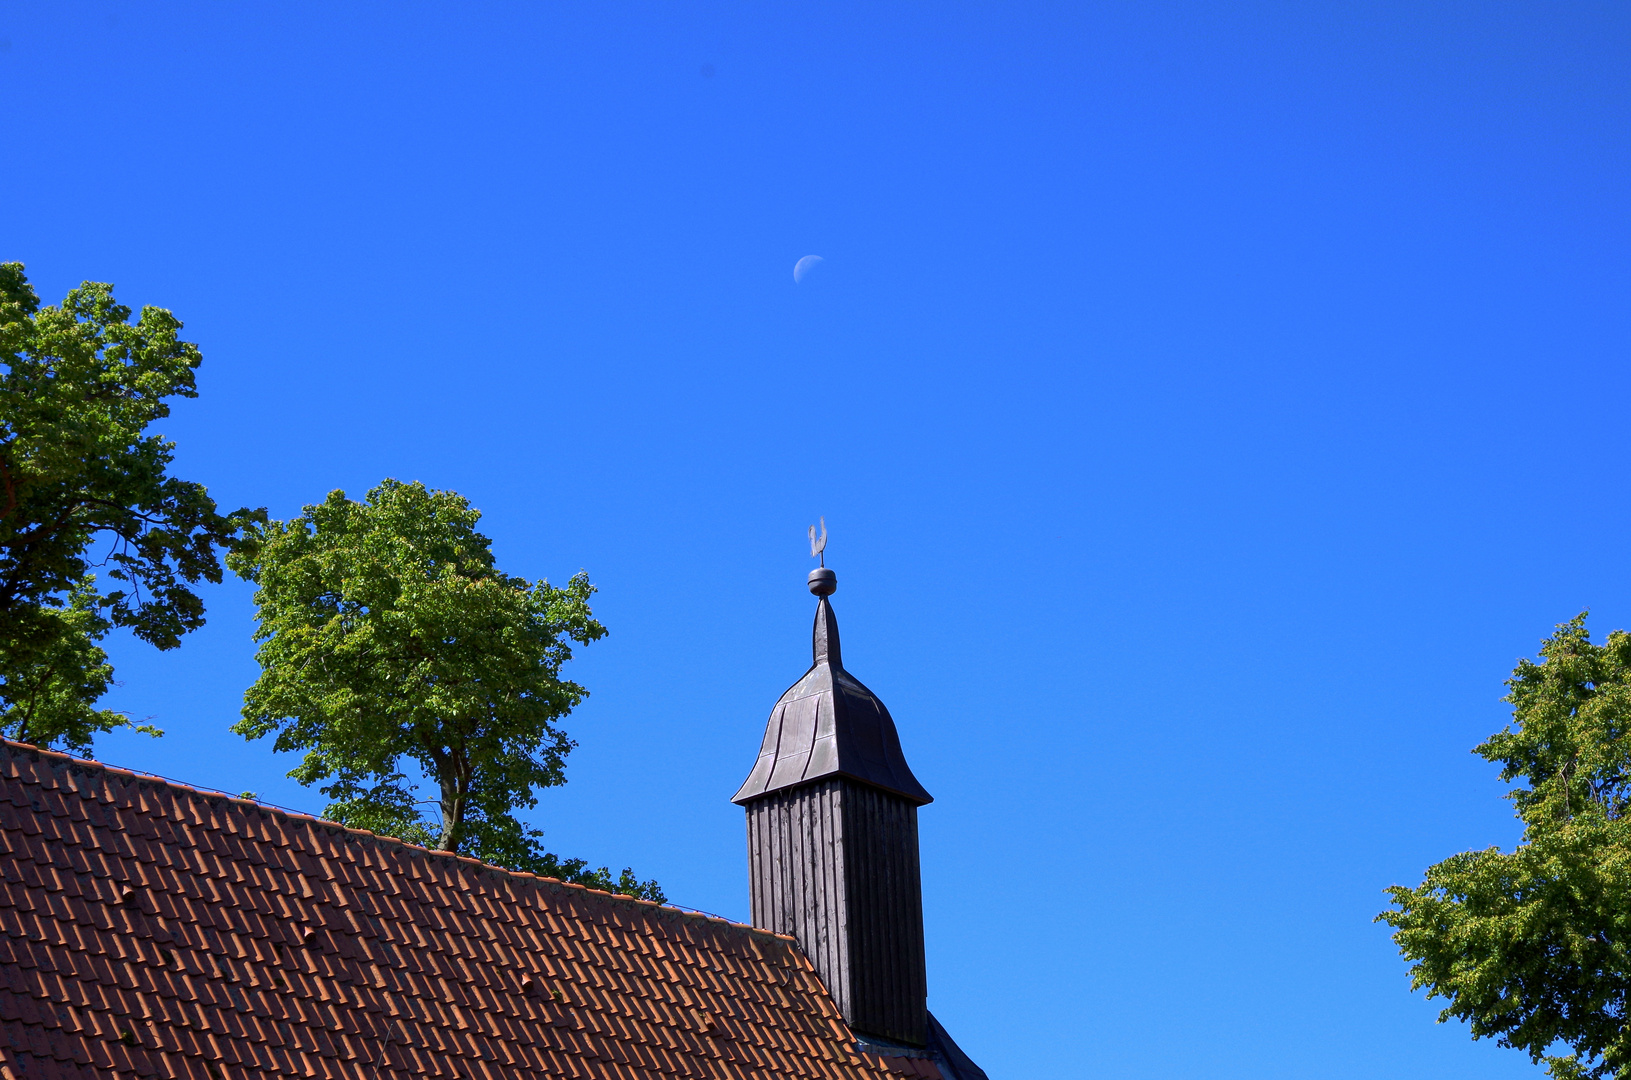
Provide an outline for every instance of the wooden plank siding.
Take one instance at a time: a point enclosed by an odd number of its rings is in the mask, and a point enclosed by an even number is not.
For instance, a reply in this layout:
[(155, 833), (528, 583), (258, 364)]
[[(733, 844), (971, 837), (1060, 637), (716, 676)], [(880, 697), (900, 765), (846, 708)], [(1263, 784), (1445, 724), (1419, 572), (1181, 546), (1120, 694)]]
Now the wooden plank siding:
[(842, 776), (768, 794), (746, 804), (753, 920), (755, 926), (793, 935), (815, 967), (848, 1024), (859, 1032), (920, 1046), (927, 1040), (926, 979), (916, 805), (898, 796)]

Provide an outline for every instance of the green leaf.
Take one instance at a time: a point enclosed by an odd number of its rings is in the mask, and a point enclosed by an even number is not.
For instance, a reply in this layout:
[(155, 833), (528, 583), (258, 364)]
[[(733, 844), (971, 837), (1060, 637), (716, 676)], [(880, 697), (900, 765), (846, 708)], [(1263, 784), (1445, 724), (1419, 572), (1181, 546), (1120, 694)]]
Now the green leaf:
[[(222, 580), (221, 553), (241, 545), (243, 526), (264, 518), (264, 512), (244, 509), (223, 517), (202, 485), (168, 475), (174, 446), (148, 427), (169, 414), (168, 398), (196, 396), (194, 373), (202, 359), (196, 346), (179, 338), (182, 325), (169, 311), (148, 306), (134, 322), (106, 284), (85, 282), (56, 307), (42, 308), (19, 263), (0, 263), (0, 644), (0, 735), (89, 752), (92, 734), (125, 725), (156, 734), (157, 730), (93, 706), (111, 683), (112, 670), (96, 641), (116, 625), (165, 650), (204, 622), (204, 607), (193, 587)], [(96, 570), (120, 588), (98, 592)]]
[[(1393, 939), (1411, 967), (1412, 986), (1448, 1002), (1439, 1019), (1466, 1020), (1473, 1035), (1524, 1051), (1555, 1078), (1631, 1078), (1631, 1034), (1626, 1024), (1631, 992), (1631, 703), (1631, 635), (1616, 630), (1601, 646), (1591, 643), (1582, 613), (1543, 642), (1540, 661), (1521, 660), (1507, 685), (1514, 721), (1475, 750), (1498, 765), (1525, 834), (1511, 853), (1495, 849), (1457, 854), (1429, 868), (1421, 886), (1388, 888), (1393, 907), (1377, 917), (1394, 928)], [(1560, 1043), (1574, 1052), (1561, 1056), (1547, 1053)]]
[[(475, 528), (481, 515), (458, 494), (386, 479), (357, 503), (338, 490), (294, 519), (257, 524), (227, 562), (255, 585), (259, 677), (246, 693), (242, 719), (233, 729), (249, 739), (273, 737), (276, 751), (304, 753), (291, 776), (303, 784), (319, 784), (332, 801), (325, 813), (337, 821), (510, 867), (660, 897), (657, 885), (546, 852), (539, 832), (521, 825), (514, 811), (535, 806), (537, 790), (565, 783), (565, 759), (575, 744), (559, 724), (588, 693), (560, 675), (576, 644), (588, 644), (606, 635), (588, 604), (595, 590), (581, 571), (560, 588), (499, 572), (488, 539)], [(409, 762), (435, 786), (434, 798), (423, 799), (403, 769)]]

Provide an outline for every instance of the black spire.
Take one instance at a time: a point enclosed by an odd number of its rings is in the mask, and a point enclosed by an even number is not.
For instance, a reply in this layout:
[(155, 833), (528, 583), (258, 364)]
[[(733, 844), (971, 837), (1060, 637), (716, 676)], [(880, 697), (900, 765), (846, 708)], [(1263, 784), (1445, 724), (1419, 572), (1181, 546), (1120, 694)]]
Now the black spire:
[(824, 663), (842, 670), (839, 635), (835, 615), (827, 598), (823, 596), (819, 599), (812, 636), (812, 668)]
[(895, 724), (883, 703), (842, 665), (836, 616), (827, 597), (837, 588), (834, 571), (822, 568), (810, 573), (809, 588), (819, 597), (813, 629), (813, 664), (803, 677), (784, 693), (772, 710), (758, 758), (750, 774), (732, 801), (740, 805), (770, 793), (828, 777), (846, 776), (903, 797), (916, 806), (929, 803), (933, 799), (916, 779), (903, 756)]
[(926, 1009), (926, 976), (916, 810), (932, 800), (907, 766), (892, 717), (884, 705), (843, 667), (836, 618), (828, 598), (837, 586), (834, 572), (824, 566), (811, 573), (808, 587), (819, 597), (812, 636), (813, 665), (773, 707), (757, 762), (735, 799), (746, 811), (754, 925), (795, 936), (826, 984), (847, 1024), (864, 1037), (924, 1048), (936, 1037)]

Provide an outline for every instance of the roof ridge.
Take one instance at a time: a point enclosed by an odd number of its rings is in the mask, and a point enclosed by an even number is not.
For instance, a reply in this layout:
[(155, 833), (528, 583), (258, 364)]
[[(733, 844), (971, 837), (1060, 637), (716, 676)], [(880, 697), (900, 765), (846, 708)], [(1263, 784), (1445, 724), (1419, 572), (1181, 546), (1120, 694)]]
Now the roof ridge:
[(367, 838), (419, 852), (431, 857), (466, 863), (521, 880), (550, 883), (612, 900), (621, 900), (648, 908), (672, 912), (683, 917), (796, 943), (793, 936), (738, 922), (700, 911), (593, 888), (572, 882), (504, 867), (454, 852), (429, 848), (395, 837), (376, 833), (277, 805), (232, 795), (222, 790), (198, 787), (160, 775), (123, 768), (90, 758), (80, 758), (68, 753), (0, 737), (0, 747), (14, 753), (19, 751), (61, 759), (70, 764), (91, 768), (105, 773), (158, 784), (189, 796), (224, 799), (289, 819), (306, 821), (342, 832), (349, 838)]

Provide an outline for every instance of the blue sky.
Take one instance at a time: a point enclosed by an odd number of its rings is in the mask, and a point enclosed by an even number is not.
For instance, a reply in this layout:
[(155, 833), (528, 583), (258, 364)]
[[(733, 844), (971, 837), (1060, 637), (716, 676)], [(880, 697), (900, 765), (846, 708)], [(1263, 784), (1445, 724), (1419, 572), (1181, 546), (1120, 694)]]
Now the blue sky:
[[(1598, 633), (1631, 623), (1622, 450), (1627, 402), (1630, 11), (1611, 4), (65, 5), (0, 4), (0, 92), (7, 114), (0, 257), (22, 260), (47, 301), (87, 277), (176, 312), (205, 353), (200, 397), (166, 420), (182, 476), (285, 517), (337, 487), (358, 496), (385, 476), (457, 489), (478, 505), (505, 570), (558, 581), (586, 567), (611, 634), (572, 665), (594, 696), (572, 718), (571, 784), (545, 794), (536, 816), (558, 850), (657, 876), (677, 903), (747, 916), (742, 812), (727, 802), (752, 763), (768, 708), (808, 663), (805, 526), (826, 516), (847, 664), (891, 706), (916, 773), (938, 800), (921, 813), (932, 1008), (992, 1077), (1514, 1077), (1539, 1075), (1523, 1057), (1434, 1022), (1373, 915), (1432, 860), (1517, 837), (1493, 769), (1467, 751), (1505, 722), (1501, 680), (1554, 624), (1588, 607)], [(209, 590), (210, 624), (168, 655), (119, 639), (117, 705), (166, 728), (165, 739), (106, 738), (104, 760), (316, 811), (323, 799), (281, 777), (290, 764), (228, 733), (254, 668), (249, 590), (238, 582)], [(808, 253), (826, 260), (797, 286), (790, 271)]]

